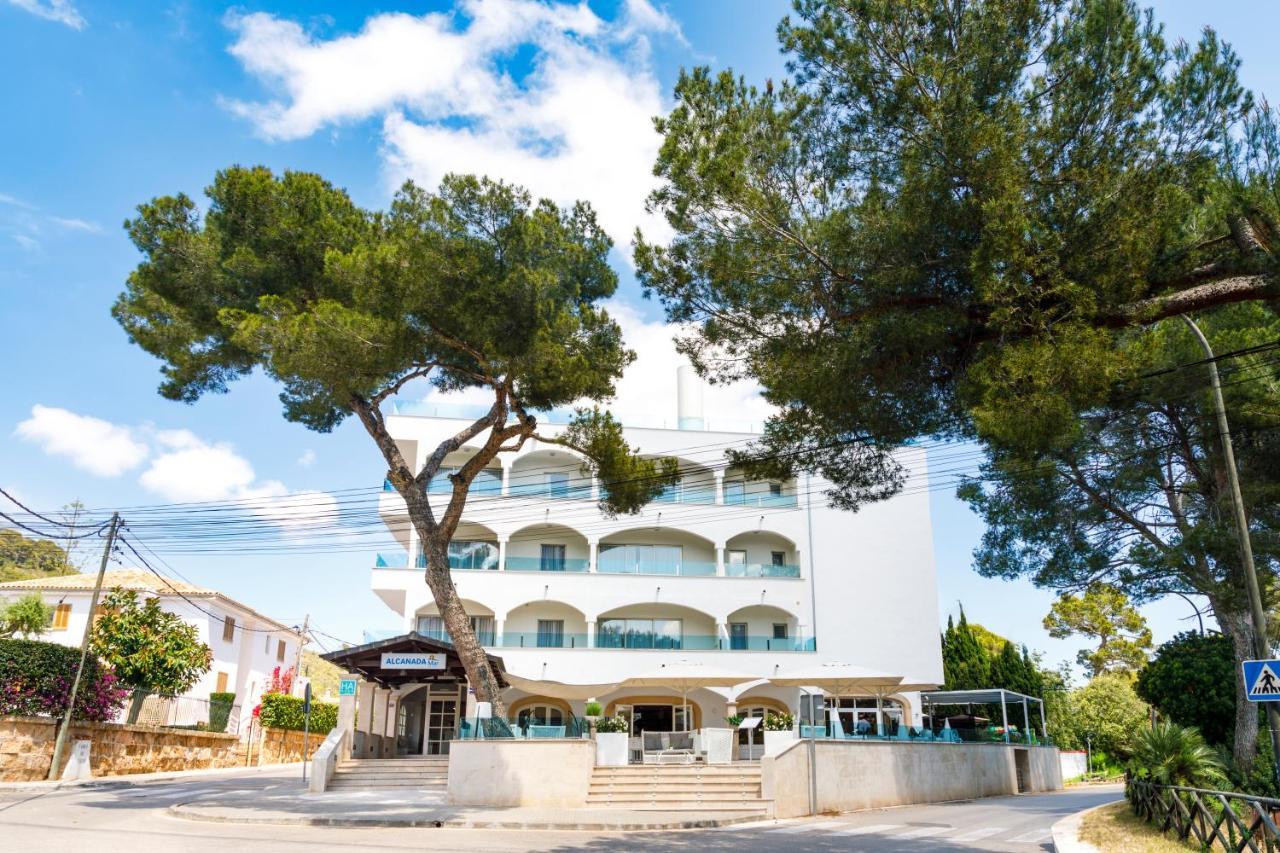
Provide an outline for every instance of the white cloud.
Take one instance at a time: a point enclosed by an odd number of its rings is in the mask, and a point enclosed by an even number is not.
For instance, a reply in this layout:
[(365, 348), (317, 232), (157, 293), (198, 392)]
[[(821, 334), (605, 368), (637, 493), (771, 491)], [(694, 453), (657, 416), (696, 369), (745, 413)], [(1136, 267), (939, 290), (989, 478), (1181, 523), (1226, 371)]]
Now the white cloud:
[(36, 405), (31, 409), (31, 417), (17, 425), (16, 434), (23, 439), (39, 444), (47, 454), (68, 457), (75, 466), (99, 476), (116, 476), (139, 465), (148, 456), (148, 446), (136, 438), (134, 431), (102, 419), (76, 414), (66, 409)]
[(78, 30), (82, 29), (87, 26), (87, 22), (77, 10), (70, 0), (7, 0), (10, 4), (30, 13), (42, 18), (64, 24)]
[(163, 448), (140, 477), (141, 485), (173, 502), (220, 500), (239, 496), (253, 484), (255, 477), (254, 468), (227, 443), (209, 444), (185, 429), (156, 433), (156, 442)]
[[(651, 118), (665, 110), (659, 84), (649, 64), (649, 35), (680, 38), (678, 24), (644, 0), (628, 0), (615, 21), (599, 19), (586, 5), (526, 0), (460, 0), (456, 14), (384, 14), (369, 18), (358, 33), (323, 39), (307, 34), (299, 24), (267, 14), (228, 15), (227, 24), (238, 36), (230, 51), (246, 69), (278, 94), (265, 102), (226, 101), (227, 108), (251, 121), (265, 137), (284, 140), (308, 136), (323, 128), (381, 116), (387, 172), (393, 185), (409, 177), (430, 188), (447, 172), (474, 172), (524, 185), (534, 193), (564, 203), (586, 198), (596, 207), (602, 224), (618, 244), (626, 244), (637, 225), (663, 236), (665, 223), (644, 213), (644, 200), (656, 182), (651, 173), (659, 142)], [(527, 47), (533, 48), (528, 67), (515, 67), (508, 61)]]
[(84, 219), (58, 216), (41, 212), (38, 207), (12, 195), (0, 193), (0, 234), (7, 234), (22, 248), (31, 252), (39, 252), (43, 248), (42, 239), (51, 236), (57, 237), (61, 232), (76, 231), (85, 233), (100, 234), (103, 230), (99, 224)]
[(68, 230), (77, 230), (92, 233), (102, 233), (102, 227), (96, 223), (76, 218), (69, 218), (54, 216), (49, 217), (51, 222)]
[(314, 451), (310, 449), (305, 449), (296, 462), (297, 465), (304, 468), (308, 468), (312, 466), (316, 459), (316, 455)]

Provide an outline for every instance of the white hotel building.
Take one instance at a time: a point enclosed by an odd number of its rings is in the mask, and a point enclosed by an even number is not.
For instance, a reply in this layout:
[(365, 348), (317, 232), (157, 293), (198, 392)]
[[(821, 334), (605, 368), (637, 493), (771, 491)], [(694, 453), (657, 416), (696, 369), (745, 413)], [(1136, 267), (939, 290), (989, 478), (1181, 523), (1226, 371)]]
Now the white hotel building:
[[(545, 683), (545, 692), (524, 682), (504, 695), (510, 720), (558, 726), (570, 715), (583, 716), (584, 699), (562, 685), (613, 685), (672, 661), (697, 661), (763, 678), (823, 662), (842, 662), (904, 677), (904, 683), (941, 683), (942, 676), (928, 492), (917, 490), (851, 513), (826, 506), (822, 479), (806, 475), (784, 482), (751, 481), (725, 463), (724, 448), (745, 446), (755, 435), (706, 429), (696, 403), (685, 400), (679, 429), (627, 428), (626, 441), (647, 455), (676, 457), (682, 469), (681, 484), (637, 514), (608, 519), (596, 506), (597, 488), (569, 450), (530, 440), (518, 453), (503, 454), (476, 479), (450, 553), (454, 580), (482, 643), (515, 677)], [(677, 730), (723, 725), (724, 716), (784, 711), (807, 717), (800, 690), (761, 682), (736, 689), (702, 688), (688, 693), (689, 720), (679, 693), (669, 689), (620, 687), (595, 696), (609, 715), (624, 711), (635, 728)], [(380, 499), (380, 514), (404, 550), (379, 556), (371, 574), (372, 589), (402, 620), (403, 630), (447, 640), (424, 578), (421, 551), (400, 497), (386, 485)], [(439, 753), (457, 722), (458, 692), (426, 686), (399, 693), (399, 752)], [(418, 469), (436, 446), (463, 426), (459, 419), (398, 413), (387, 417), (388, 428), (407, 460)], [(831, 697), (847, 729), (874, 716), (874, 697)], [(888, 698), (885, 721), (919, 725), (920, 709), (915, 693)], [(451, 456), (429, 491), (443, 508), (451, 488), (446, 476), (475, 451), (466, 447)], [(898, 457), (917, 478), (925, 473), (925, 451), (906, 447)], [(741, 732), (741, 749), (750, 750), (749, 733)]]

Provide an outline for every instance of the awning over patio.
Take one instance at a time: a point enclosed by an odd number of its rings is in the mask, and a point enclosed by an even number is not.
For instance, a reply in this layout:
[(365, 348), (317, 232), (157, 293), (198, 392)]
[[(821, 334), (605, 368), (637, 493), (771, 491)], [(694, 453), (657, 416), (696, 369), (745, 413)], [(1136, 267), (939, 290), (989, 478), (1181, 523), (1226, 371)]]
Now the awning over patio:
[[(466, 681), (465, 670), (454, 646), (450, 643), (429, 638), (415, 632), (323, 654), (322, 658), (349, 672), (386, 687), (397, 687), (404, 684), (440, 681)], [(502, 687), (508, 686), (504, 664), (500, 657), (487, 655)]]

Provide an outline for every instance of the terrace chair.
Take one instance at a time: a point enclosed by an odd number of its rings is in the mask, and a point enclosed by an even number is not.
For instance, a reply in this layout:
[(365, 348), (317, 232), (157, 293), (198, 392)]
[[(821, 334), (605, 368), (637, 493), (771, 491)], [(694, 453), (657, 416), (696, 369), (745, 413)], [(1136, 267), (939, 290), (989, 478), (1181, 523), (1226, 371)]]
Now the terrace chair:
[(565, 738), (566, 726), (540, 725), (530, 725), (528, 728), (528, 737), (532, 739), (543, 738)]
[(934, 741), (935, 737), (934, 733), (931, 729), (926, 727), (921, 729), (917, 739), (928, 742)]
[(832, 739), (845, 740), (850, 740), (854, 739), (854, 736), (846, 732), (841, 724), (833, 721), (832, 725), (830, 727), (830, 731)]
[(954, 728), (946, 727), (940, 733), (939, 740), (949, 743), (961, 743), (962, 739), (961, 738)]
[(896, 732), (891, 739), (902, 741), (911, 741), (910, 727), (902, 724), (899, 724)]
[(644, 764), (693, 763), (697, 757), (693, 745), (693, 732), (642, 732), (643, 754), (642, 760)]

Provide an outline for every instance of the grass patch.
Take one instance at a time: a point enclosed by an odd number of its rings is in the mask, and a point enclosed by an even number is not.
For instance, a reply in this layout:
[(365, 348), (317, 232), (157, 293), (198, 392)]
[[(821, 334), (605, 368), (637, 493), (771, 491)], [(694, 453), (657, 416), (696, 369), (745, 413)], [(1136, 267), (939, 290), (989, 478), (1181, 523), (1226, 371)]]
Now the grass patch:
[(1181, 841), (1174, 837), (1162, 835), (1155, 828), (1133, 814), (1127, 802), (1122, 801), (1096, 810), (1085, 816), (1082, 822), (1079, 835), (1080, 839), (1093, 845), (1104, 853), (1183, 853), (1202, 850), (1199, 845)]

